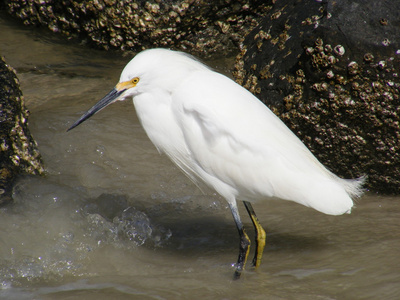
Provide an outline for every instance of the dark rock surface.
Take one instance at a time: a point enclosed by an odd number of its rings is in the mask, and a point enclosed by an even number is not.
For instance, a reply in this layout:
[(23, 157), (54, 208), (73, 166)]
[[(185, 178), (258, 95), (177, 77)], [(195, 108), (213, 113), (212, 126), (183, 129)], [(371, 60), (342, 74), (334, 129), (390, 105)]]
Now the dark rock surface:
[(0, 138), (0, 205), (10, 202), (12, 199), (11, 191), (13, 182), (16, 176), (21, 173), (36, 174), (43, 174), (44, 170), (40, 155), (38, 151), (37, 146), (30, 133), (27, 124), (28, 112), (24, 106), (22, 93), (19, 88), (18, 80), (13, 69), (5, 63), (4, 59), (0, 55)]
[(400, 1), (369, 1), (359, 0), (325, 1), (282, 0), (277, 2), (261, 23), (245, 38), (240, 55), (237, 60), (235, 76), (237, 81), (253, 92), (264, 102), (295, 132), (326, 166), (336, 173), (344, 177), (351, 178), (364, 174), (368, 175), (368, 187), (374, 190), (389, 193), (400, 193), (400, 38)]
[(144, 48), (155, 47), (165, 47), (186, 50), (197, 54), (204, 55), (216, 52), (222, 54), (237, 52), (237, 47), (242, 37), (254, 27), (269, 8), (268, 1), (232, 0), (171, 0), (167, 1), (155, 0), (151, 1), (101, 0), (86, 0), (82, 1), (68, 0), (62, 0), (58, 1), (48, 0), (17, 1), (5, 0), (4, 5), (10, 14), (19, 18), (27, 25), (38, 25), (45, 26), (55, 32), (60, 32), (68, 36), (76, 35), (80, 38), (105, 49), (111, 48), (115, 49), (139, 51)]

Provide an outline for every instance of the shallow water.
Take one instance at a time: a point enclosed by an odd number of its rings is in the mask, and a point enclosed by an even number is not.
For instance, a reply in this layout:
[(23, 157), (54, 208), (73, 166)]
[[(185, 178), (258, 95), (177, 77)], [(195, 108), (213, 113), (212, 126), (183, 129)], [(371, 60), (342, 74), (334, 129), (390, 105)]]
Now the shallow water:
[[(232, 280), (238, 245), (238, 235), (228, 207), (224, 200), (209, 191), (203, 194), (163, 156), (159, 155), (139, 125), (133, 106), (129, 101), (111, 106), (69, 133), (65, 131), (82, 113), (110, 90), (118, 80), (120, 72), (131, 56), (93, 50), (36, 28), (25, 28), (0, 15), (0, 52), (17, 71), (27, 106), (31, 112), (30, 127), (45, 161), (47, 174), (44, 178), (25, 176), (20, 178), (14, 189), (15, 204), (0, 209), (0, 299), (314, 299), (400, 299), (400, 233), (399, 229), (400, 197), (381, 196), (370, 193), (359, 200), (352, 214), (336, 217), (324, 215), (299, 205), (287, 202), (271, 201), (254, 205), (259, 218), (267, 232), (267, 243), (262, 265), (257, 271), (248, 266), (240, 281)], [(209, 62), (226, 73), (231, 66), (229, 60)], [(244, 222), (251, 234), (251, 224), (241, 206)]]

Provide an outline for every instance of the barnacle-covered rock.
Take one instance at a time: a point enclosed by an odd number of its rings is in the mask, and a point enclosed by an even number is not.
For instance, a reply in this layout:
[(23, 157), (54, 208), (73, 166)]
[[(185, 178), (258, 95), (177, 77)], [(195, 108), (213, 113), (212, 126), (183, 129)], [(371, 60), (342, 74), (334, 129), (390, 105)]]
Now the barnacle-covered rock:
[(398, 13), (400, 9), (400, 3), (386, 0), (378, 1), (350, 0), (337, 2), (333, 1), (282, 0), (277, 2), (261, 23), (245, 38), (240, 54), (237, 59), (235, 76), (237, 80), (255, 94), (264, 102), (292, 129), (326, 166), (343, 177), (352, 178), (364, 174), (368, 175), (368, 186), (373, 190), (391, 193), (400, 193), (400, 40), (400, 28), (398, 24)]
[(5, 63), (4, 59), (0, 56), (0, 146), (0, 205), (10, 202), (12, 200), (11, 195), (12, 184), (17, 174), (21, 173), (36, 174), (42, 174), (44, 170), (40, 155), (38, 151), (37, 146), (30, 133), (27, 124), (28, 112), (24, 106), (22, 94), (20, 90), (18, 81), (13, 69)]
[(205, 55), (215, 52), (222, 53), (237, 53), (237, 46), (244, 35), (257, 24), (261, 17), (269, 8), (265, 2), (261, 0), (254, 1), (246, 0), (233, 1), (229, 0), (197, 0), (173, 0), (169, 1), (153, 0), (148, 1), (132, 0), (62, 0), (58, 1), (48, 0), (5, 0), (4, 2), (9, 13), (23, 20), (25, 25), (39, 25), (46, 26), (55, 32), (60, 32), (68, 36), (75, 35), (105, 49), (111, 48), (115, 49), (139, 51), (144, 48), (155, 47), (164, 47), (189, 50), (193, 53)]

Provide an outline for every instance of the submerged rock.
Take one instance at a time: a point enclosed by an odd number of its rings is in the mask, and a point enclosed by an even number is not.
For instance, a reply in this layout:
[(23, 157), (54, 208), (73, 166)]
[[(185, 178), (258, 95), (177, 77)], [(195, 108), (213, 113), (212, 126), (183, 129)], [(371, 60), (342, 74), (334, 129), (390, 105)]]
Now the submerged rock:
[(0, 55), (0, 135), (1, 139), (0, 150), (0, 205), (10, 202), (12, 200), (11, 193), (12, 185), (17, 174), (21, 173), (36, 174), (43, 174), (44, 170), (40, 155), (38, 151), (37, 146), (29, 131), (27, 123), (28, 113), (24, 105), (23, 98), (16, 75), (13, 69), (5, 63), (4, 59)]
[(400, 73), (400, 33), (399, 20), (400, 2), (386, 1), (318, 1), (284, 0), (278, 1), (262, 22), (245, 38), (241, 53), (237, 59), (235, 75), (238, 82), (253, 92), (265, 103), (292, 129), (326, 166), (343, 177), (352, 178), (365, 174), (369, 176), (368, 185), (373, 190), (391, 193), (400, 193)]
[(151, 47), (164, 47), (184, 50), (186, 49), (193, 53), (208, 54), (215, 52), (224, 53), (236, 51), (238, 43), (247, 32), (256, 25), (260, 18), (269, 8), (265, 2), (260, 0), (255, 1), (245, 0), (236, 1), (228, 0), (206, 0), (196, 1), (190, 0), (154, 1), (99, 0), (93, 1), (89, 0), (81, 1), (67, 0), (57, 1), (47, 0), (17, 1), (4, 0), (5, 6), (10, 14), (19, 18), (27, 25), (37, 25), (46, 26), (54, 32), (60, 32), (68, 36), (75, 35), (105, 49), (109, 48), (138, 51)]

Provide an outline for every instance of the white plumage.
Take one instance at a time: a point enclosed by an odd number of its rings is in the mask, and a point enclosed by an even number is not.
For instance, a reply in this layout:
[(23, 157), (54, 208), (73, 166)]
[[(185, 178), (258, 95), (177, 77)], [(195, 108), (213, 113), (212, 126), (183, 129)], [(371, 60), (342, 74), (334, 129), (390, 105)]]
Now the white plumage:
[[(132, 97), (140, 121), (148, 136), (161, 153), (164, 153), (195, 182), (203, 182), (215, 190), (229, 202), (240, 233), (241, 224), (236, 205), (236, 199), (251, 202), (261, 201), (273, 197), (294, 201), (327, 214), (336, 215), (350, 212), (353, 205), (352, 198), (361, 196), (363, 179), (347, 180), (339, 178), (324, 167), (294, 134), (288, 129), (286, 125), (251, 93), (227, 77), (215, 72), (187, 54), (163, 49), (153, 49), (141, 52), (126, 66), (121, 75), (120, 82), (115, 89), (78, 120), (71, 128), (76, 126), (95, 113), (112, 102)], [(138, 82), (131, 82), (136, 78)]]

